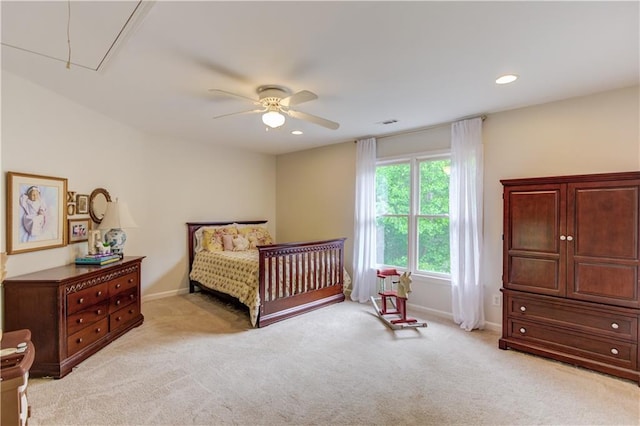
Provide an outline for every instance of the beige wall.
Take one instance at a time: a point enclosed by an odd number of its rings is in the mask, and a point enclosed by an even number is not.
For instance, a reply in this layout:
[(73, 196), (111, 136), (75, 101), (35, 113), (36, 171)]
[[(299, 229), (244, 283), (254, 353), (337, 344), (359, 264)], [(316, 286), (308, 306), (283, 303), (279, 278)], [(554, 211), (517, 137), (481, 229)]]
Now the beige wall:
[[(2, 71), (2, 189), (5, 194), (5, 172), (10, 171), (67, 178), (69, 190), (88, 195), (96, 187), (106, 188), (114, 198), (126, 201), (139, 228), (127, 231), (128, 238), (124, 254), (148, 256), (143, 262), (142, 283), (143, 300), (183, 292), (187, 289), (187, 268), (186, 221), (249, 219), (268, 219), (273, 233), (276, 225), (275, 202), (276, 156), (215, 147), (215, 143), (198, 145), (178, 140), (167, 140), (141, 133), (7, 72)], [(10, 255), (7, 263), (8, 277), (69, 263), (79, 254), (88, 251), (86, 242), (53, 249)], [(7, 247), (4, 236), (5, 224), (4, 218), (0, 224), (2, 251)], [(0, 210), (5, 212), (5, 197), (1, 196)]]
[(350, 274), (352, 270), (353, 233), (355, 164), (355, 144), (350, 142), (277, 156), (277, 183), (276, 208), (278, 221), (277, 232), (279, 242), (306, 241), (343, 237), (348, 237), (345, 246), (345, 263)]
[[(500, 295), (502, 259), (502, 187), (499, 179), (518, 177), (592, 173), (640, 170), (639, 90), (638, 86), (548, 104), (491, 114), (486, 119), (483, 126), (483, 140), (485, 149), (484, 244), (483, 278), (485, 290), (485, 312), (489, 327), (498, 328), (501, 321), (501, 307), (492, 305), (492, 296)], [(343, 235), (353, 240), (353, 204), (355, 165), (355, 147), (352, 141), (317, 149), (277, 157), (277, 195), (278, 233), (287, 235), (287, 240), (294, 240), (303, 235)], [(440, 126), (428, 130), (378, 139), (378, 157), (384, 157), (446, 148), (450, 147), (450, 126)], [(450, 315), (451, 309), (450, 286), (448, 282), (414, 276), (413, 292), (410, 301), (414, 306), (444, 315)], [(333, 208), (339, 200), (340, 208)]]

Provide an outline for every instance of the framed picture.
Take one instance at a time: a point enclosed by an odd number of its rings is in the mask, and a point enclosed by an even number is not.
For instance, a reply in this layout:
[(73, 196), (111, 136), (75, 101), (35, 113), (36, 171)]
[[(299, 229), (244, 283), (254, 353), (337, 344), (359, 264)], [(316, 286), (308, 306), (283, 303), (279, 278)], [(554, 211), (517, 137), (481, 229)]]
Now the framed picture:
[(98, 244), (101, 244), (102, 241), (101, 232), (100, 230), (91, 230), (89, 231), (88, 240), (88, 253), (91, 254), (95, 254), (98, 252), (97, 247)]
[(76, 196), (76, 204), (75, 213), (78, 214), (88, 214), (89, 212), (89, 195), (83, 194), (79, 194), (77, 195)]
[(67, 242), (66, 228), (67, 198), (67, 179), (63, 178), (35, 175), (12, 172), (7, 172), (7, 198), (6, 202), (7, 214), (6, 228), (7, 242), (7, 254), (14, 254), (65, 246)]
[(90, 218), (84, 219), (68, 219), (68, 240), (69, 244), (74, 243), (85, 241), (88, 241), (90, 230)]

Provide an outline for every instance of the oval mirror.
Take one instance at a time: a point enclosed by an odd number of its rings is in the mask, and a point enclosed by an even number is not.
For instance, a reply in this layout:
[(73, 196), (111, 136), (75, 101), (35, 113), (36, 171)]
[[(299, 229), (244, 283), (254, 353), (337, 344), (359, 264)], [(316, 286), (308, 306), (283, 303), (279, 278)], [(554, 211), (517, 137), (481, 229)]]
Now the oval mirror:
[(89, 213), (93, 222), (100, 224), (102, 220), (106, 211), (107, 203), (111, 201), (110, 195), (106, 189), (102, 188), (97, 188), (90, 193), (89, 204)]

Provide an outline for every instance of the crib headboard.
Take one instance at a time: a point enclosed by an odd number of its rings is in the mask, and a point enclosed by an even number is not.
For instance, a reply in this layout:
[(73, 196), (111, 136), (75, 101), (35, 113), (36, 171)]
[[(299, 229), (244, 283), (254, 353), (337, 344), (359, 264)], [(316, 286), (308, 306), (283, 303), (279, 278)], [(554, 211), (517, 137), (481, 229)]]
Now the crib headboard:
[(195, 244), (195, 233), (199, 228), (209, 226), (219, 226), (230, 225), (234, 223), (245, 225), (251, 225), (266, 224), (268, 220), (252, 220), (246, 221), (227, 221), (205, 222), (188, 222), (186, 223), (188, 230), (187, 234), (188, 246), (189, 274), (190, 273), (194, 258), (195, 254), (194, 250)]

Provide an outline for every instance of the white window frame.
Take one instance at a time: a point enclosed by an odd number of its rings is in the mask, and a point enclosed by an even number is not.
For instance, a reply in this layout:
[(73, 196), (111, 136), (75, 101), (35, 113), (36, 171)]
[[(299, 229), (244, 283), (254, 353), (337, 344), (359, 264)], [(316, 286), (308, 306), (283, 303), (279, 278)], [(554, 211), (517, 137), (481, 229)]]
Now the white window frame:
[[(399, 156), (380, 158), (376, 161), (376, 167), (398, 164), (409, 163), (410, 167), (410, 193), (408, 223), (409, 228), (408, 233), (408, 256), (407, 269), (414, 275), (433, 278), (440, 280), (450, 281), (450, 274), (431, 271), (423, 271), (417, 269), (418, 248), (417, 227), (418, 217), (434, 217), (430, 215), (419, 215), (419, 199), (417, 192), (419, 188), (420, 176), (419, 163), (423, 161), (446, 159), (451, 159), (451, 152), (448, 150), (440, 150)], [(390, 265), (378, 264), (377, 268), (391, 268), (404, 269), (394, 265)], [(389, 216), (405, 216), (403, 215), (386, 215)]]

